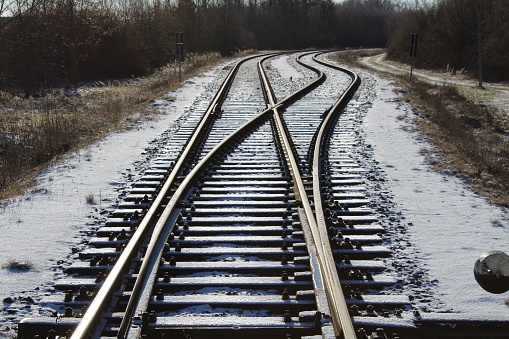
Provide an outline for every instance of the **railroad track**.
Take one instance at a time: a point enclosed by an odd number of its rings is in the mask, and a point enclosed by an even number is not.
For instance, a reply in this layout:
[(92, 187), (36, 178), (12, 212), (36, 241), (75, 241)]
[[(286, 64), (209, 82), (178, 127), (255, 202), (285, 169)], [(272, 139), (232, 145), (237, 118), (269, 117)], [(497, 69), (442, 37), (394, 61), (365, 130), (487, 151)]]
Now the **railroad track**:
[[(295, 59), (307, 77), (292, 80), (290, 84), (272, 86), (268, 79), (274, 70), (265, 72), (263, 65), (282, 57), (278, 54), (250, 57), (235, 65), (209, 106), (196, 108), (158, 157), (80, 254), (80, 260), (67, 268), (68, 277), (55, 283), (55, 292), (43, 302), (55, 310), (55, 317), (26, 319), (19, 324), (19, 338), (67, 336), (71, 338), (108, 337), (115, 338), (218, 338), (254, 338), (263, 335), (273, 338), (360, 338), (433, 337), (438, 334), (450, 334), (454, 324), (468, 331), (490, 328), (492, 334), (507, 333), (507, 325), (503, 321), (469, 323), (461, 319), (414, 312), (409, 295), (386, 292), (400, 281), (387, 273), (391, 252), (383, 235), (385, 231), (377, 222), (376, 206), (371, 205), (365, 194), (363, 170), (352, 156), (355, 134), (352, 122), (356, 104), (347, 105), (361, 82), (354, 73), (323, 61), (319, 53), (302, 53)], [(325, 93), (320, 88), (335, 88), (334, 93)]]

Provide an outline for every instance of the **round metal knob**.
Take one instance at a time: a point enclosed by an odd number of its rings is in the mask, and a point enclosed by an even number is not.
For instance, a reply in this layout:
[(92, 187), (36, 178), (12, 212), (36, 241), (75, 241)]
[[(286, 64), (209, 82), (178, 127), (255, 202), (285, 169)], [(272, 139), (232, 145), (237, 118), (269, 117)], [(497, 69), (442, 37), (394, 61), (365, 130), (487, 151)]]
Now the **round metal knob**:
[(476, 280), (481, 287), (490, 293), (497, 294), (503, 293), (509, 290), (509, 255), (500, 251), (490, 251), (482, 254), (476, 262), (474, 266), (474, 275)]

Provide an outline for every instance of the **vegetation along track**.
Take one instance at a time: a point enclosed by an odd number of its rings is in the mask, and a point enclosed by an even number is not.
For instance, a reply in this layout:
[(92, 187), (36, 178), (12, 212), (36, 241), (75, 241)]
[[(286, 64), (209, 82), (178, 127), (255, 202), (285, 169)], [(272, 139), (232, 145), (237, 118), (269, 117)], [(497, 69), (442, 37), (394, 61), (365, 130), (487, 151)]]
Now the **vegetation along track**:
[[(482, 324), (413, 312), (410, 298), (392, 287), (401, 282), (385, 273), (391, 255), (383, 229), (377, 222), (376, 208), (366, 198), (361, 166), (350, 156), (355, 132), (352, 123), (355, 103), (349, 103), (361, 81), (354, 73), (324, 61), (321, 53), (302, 53), (295, 60), (308, 76), (283, 83), (275, 81), (275, 71), (262, 66), (280, 59), (278, 54), (250, 57), (235, 65), (214, 99), (207, 107), (198, 107), (149, 169), (80, 254), (80, 260), (67, 268), (68, 277), (55, 283), (55, 292), (44, 301), (55, 309), (55, 317), (26, 319), (19, 326), (19, 339), (63, 335), (73, 338), (105, 337), (130, 338), (215, 338), (219, 337), (322, 338), (365, 338), (402, 337), (432, 337), (452, 331), (452, 327), (480, 331)], [(496, 335), (498, 328), (493, 323), (485, 322)]]

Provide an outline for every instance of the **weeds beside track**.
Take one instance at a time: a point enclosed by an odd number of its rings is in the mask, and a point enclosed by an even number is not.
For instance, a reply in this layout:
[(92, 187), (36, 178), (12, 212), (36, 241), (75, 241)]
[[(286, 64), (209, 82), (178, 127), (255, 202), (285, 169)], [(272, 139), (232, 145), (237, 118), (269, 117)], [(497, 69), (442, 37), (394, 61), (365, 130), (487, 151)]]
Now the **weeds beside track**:
[[(116, 80), (108, 83), (100, 82), (72, 91), (65, 92), (61, 89), (49, 91), (39, 98), (30, 97), (26, 99), (5, 93), (0, 93), (0, 199), (4, 199), (20, 193), (34, 184), (34, 175), (64, 154), (88, 144), (114, 130), (128, 128), (128, 117), (141, 112), (147, 103), (180, 85), (177, 64), (169, 64), (148, 78), (120, 81)], [(202, 55), (189, 55), (182, 67), (183, 77), (188, 78), (221, 59), (218, 53), (210, 53)]]

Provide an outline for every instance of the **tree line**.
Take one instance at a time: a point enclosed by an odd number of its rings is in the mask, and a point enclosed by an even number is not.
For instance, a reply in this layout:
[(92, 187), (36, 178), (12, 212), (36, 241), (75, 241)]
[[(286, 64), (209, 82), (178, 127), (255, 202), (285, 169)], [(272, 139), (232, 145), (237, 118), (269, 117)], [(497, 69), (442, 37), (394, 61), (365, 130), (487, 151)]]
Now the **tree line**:
[(509, 79), (509, 24), (508, 16), (509, 10), (509, 0), (442, 0), (431, 4), (409, 8), (400, 13), (397, 24), (391, 34), (388, 45), (388, 59), (410, 63), (410, 33), (418, 33), (418, 49), (415, 61), (416, 67), (453, 71), (466, 71), (477, 78), (478, 74), (478, 33), (477, 17), (479, 9), (482, 43), (483, 79), (494, 81), (503, 81)]
[[(0, 90), (21, 92), (28, 96), (38, 89), (56, 86), (72, 86), (82, 81), (113, 79), (146, 75), (176, 59), (175, 32), (184, 32), (184, 49), (186, 53), (201, 53), (217, 51), (226, 56), (242, 50), (362, 47), (388, 47), (388, 58), (409, 63), (410, 33), (419, 33), (417, 66), (429, 68), (464, 68), (475, 73), (477, 60), (476, 45), (476, 7), (478, 0), (442, 0), (422, 4), (417, 0), (409, 5), (396, 0), (344, 0), (340, 2), (329, 0), (0, 0)], [(500, 80), (509, 78), (509, 42), (506, 38), (509, 22), (505, 18), (509, 12), (509, 0), (480, 0), (482, 7), (482, 22), (484, 49), (485, 72), (487, 79)]]
[(386, 20), (398, 11), (398, 7), (388, 0), (348, 0), (338, 4), (330, 0), (0, 0), (0, 11), (4, 11), (0, 26), (0, 90), (22, 90), (26, 95), (32, 95), (36, 88), (77, 84), (81, 81), (130, 77), (144, 75), (176, 59), (175, 32), (184, 32), (184, 50), (188, 53), (201, 53), (218, 50), (222, 55), (230, 55), (239, 50), (322, 48), (350, 46), (384, 47), (387, 43)]

